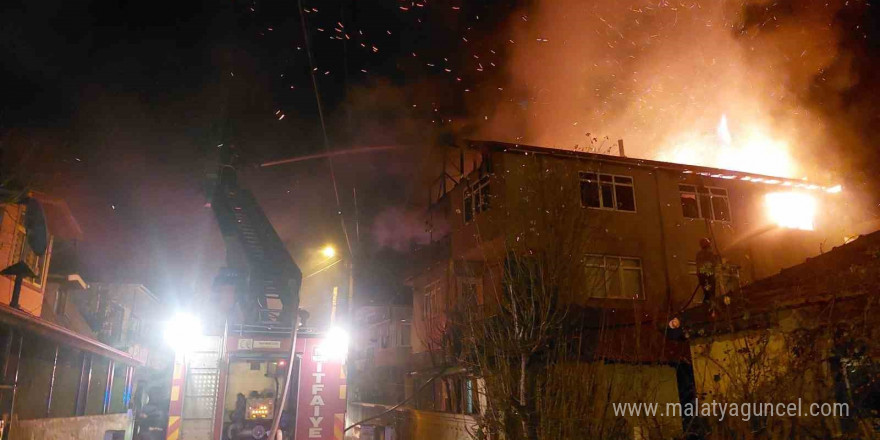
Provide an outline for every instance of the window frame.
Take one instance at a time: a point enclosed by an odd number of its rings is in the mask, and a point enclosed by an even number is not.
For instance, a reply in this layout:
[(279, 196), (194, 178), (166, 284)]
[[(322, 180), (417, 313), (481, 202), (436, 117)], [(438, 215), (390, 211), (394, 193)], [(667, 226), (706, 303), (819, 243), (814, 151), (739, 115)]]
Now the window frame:
[[(398, 330), (397, 347), (405, 347), (407, 348), (412, 346), (412, 337), (411, 333), (412, 329), (412, 324), (408, 322), (400, 322), (398, 325)], [(407, 342), (405, 345), (403, 339), (405, 334), (407, 338)]]
[[(641, 257), (597, 254), (586, 254), (586, 258), (602, 258), (602, 265), (595, 265), (585, 261), (584, 268), (596, 268), (601, 269), (603, 276), (602, 289), (605, 296), (595, 296), (590, 288), (588, 294), (590, 299), (610, 300), (642, 301), (646, 299), (645, 294), (644, 265), (643, 266)], [(639, 283), (640, 291), (638, 297), (634, 298), (619, 296), (608, 296), (610, 281), (608, 259), (617, 260), (617, 267), (612, 271), (617, 273), (617, 281), (620, 287), (620, 292), (623, 293), (624, 279), (624, 271), (638, 271), (639, 275)], [(637, 261), (638, 266), (623, 266), (623, 260)]]
[[(714, 186), (701, 186), (693, 184), (679, 183), (678, 186), (679, 199), (681, 203), (683, 194), (693, 194), (696, 203), (697, 213), (697, 217), (685, 216), (683, 204), (681, 211), (683, 218), (695, 220), (707, 220), (715, 222), (728, 223), (732, 223), (732, 212), (730, 200), (730, 192), (727, 188)], [(728, 219), (715, 219), (715, 205), (714, 198), (724, 198), (726, 203)], [(708, 213), (710, 213), (711, 217), (705, 217), (703, 204), (701, 200), (701, 196), (709, 196), (709, 202)], [(723, 191), (724, 195), (714, 193), (713, 190), (718, 191)], [(687, 190), (682, 187), (688, 187), (694, 190)]]
[(424, 289), (423, 306), (423, 319), (430, 324), (438, 314), (437, 305), (438, 298), (437, 298), (440, 291), (440, 281), (438, 280), (427, 284)]
[[(728, 279), (736, 279), (736, 289), (738, 290), (742, 289), (743, 283), (741, 271), (742, 268), (738, 265), (732, 264), (722, 264), (720, 272), (721, 276), (719, 280), (716, 276), (716, 286), (722, 287), (721, 294), (728, 294), (732, 292), (726, 288)], [(690, 278), (691, 276), (696, 283), (697, 280), (697, 269), (695, 261), (688, 261), (687, 264), (688, 269), (687, 273)], [(696, 295), (700, 298), (694, 298), (694, 303), (702, 303), (702, 296)]]
[[(468, 301), (469, 305), (474, 308), (469, 312), (474, 312), (478, 310), (482, 304), (482, 279), (477, 277), (465, 276), (457, 277), (458, 297), (456, 302), (464, 301)], [(472, 287), (473, 298), (465, 298), (465, 290), (466, 286)]]
[[(579, 184), (578, 186), (580, 203), (583, 208), (607, 211), (612, 211), (628, 213), (637, 213), (638, 211), (634, 180), (633, 176), (627, 175), (605, 173), (601, 173), (597, 171), (578, 171), (578, 178)], [(586, 205), (582, 196), (583, 190), (583, 183), (593, 181), (587, 177), (590, 175), (595, 176), (596, 188), (598, 193), (599, 207), (590, 206)], [(617, 187), (623, 187), (630, 188), (632, 193), (633, 206), (632, 210), (621, 209), (617, 207)], [(611, 178), (610, 182), (603, 182), (611, 184), (611, 207), (605, 207), (602, 192), (602, 176)], [(628, 179), (629, 183), (616, 181), (619, 179)]]
[[(22, 261), (26, 263), (34, 272), (37, 277), (31, 278), (24, 278), (23, 282), (27, 285), (43, 293), (44, 282), (48, 269), (47, 261), (52, 245), (52, 238), (50, 237), (48, 246), (44, 255), (36, 255), (30, 247), (27, 238), (27, 230), (25, 226), (26, 208), (24, 205), (18, 205), (18, 212), (13, 217), (14, 224), (12, 234), (12, 247), (9, 257), (8, 265), (12, 265)], [(28, 261), (32, 257), (36, 263), (33, 265)]]
[[(491, 181), (490, 177), (487, 173), (473, 182), (468, 182), (465, 187), (463, 195), (463, 207), (462, 211), (463, 219), (465, 224), (472, 222), (478, 215), (491, 209)], [(479, 198), (479, 203), (474, 202)], [(479, 197), (474, 197), (476, 193)], [(467, 217), (470, 213), (470, 218)]]

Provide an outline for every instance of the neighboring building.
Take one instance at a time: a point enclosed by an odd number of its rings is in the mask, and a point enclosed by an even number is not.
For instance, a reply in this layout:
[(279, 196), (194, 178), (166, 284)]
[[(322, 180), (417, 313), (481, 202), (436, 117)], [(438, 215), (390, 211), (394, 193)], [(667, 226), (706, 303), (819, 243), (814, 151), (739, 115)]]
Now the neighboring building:
[[(582, 262), (585, 274), (600, 281), (566, 293), (565, 301), (581, 309), (589, 321), (608, 328), (602, 342), (589, 353), (589, 359), (602, 359), (611, 374), (631, 375), (634, 368), (661, 385), (650, 398), (657, 402), (679, 402), (690, 375), (688, 348), (664, 338), (668, 320), (679, 311), (699, 304), (695, 260), (700, 238), (711, 238), (725, 263), (718, 282), (729, 292), (790, 267), (842, 241), (846, 233), (846, 212), (836, 187), (824, 187), (803, 181), (725, 170), (606, 155), (492, 142), (473, 142), (455, 152), (454, 169), (447, 169), (431, 189), (427, 221), (432, 243), (414, 255), (415, 267), (410, 282), (413, 294), (413, 389), (417, 389), (435, 374), (438, 363), (433, 344), (440, 336), (450, 301), (471, 301), (476, 305), (491, 310), (494, 292), (502, 290), (502, 266), (508, 252), (529, 253), (531, 249), (517, 248), (520, 232), (550, 235), (569, 218), (585, 216), (586, 249), (570, 258)], [(469, 412), (479, 412), (479, 381), (462, 370), (439, 377), (414, 400), (411, 432), (432, 432), (431, 438), (468, 438)], [(784, 216), (803, 208), (803, 218), (794, 219), (797, 229), (779, 227), (768, 219), (768, 211), (782, 209)], [(560, 215), (555, 219), (534, 220), (549, 202)], [(672, 418), (662, 429), (666, 437), (682, 430)], [(786, 194), (781, 200), (766, 194), (797, 192), (793, 205)], [(638, 436), (640, 422), (633, 419), (633, 436)], [(815, 217), (809, 209), (815, 201)]]
[(163, 307), (157, 298), (148, 288), (141, 284), (121, 283), (91, 283), (86, 290), (72, 292), (72, 300), (100, 341), (129, 353), (149, 366), (157, 367), (161, 364), (170, 364), (171, 360), (161, 356), (164, 352), (159, 352), (162, 346), (160, 323), (164, 316)]
[[(360, 307), (356, 312), (353, 327), (356, 331), (350, 345), (348, 360), (349, 365), (348, 390), (349, 399), (347, 416), (349, 424), (380, 414), (405, 399), (405, 377), (411, 370), (410, 362), (412, 329), (412, 307), (402, 305), (371, 305)], [(398, 438), (395, 433), (399, 428), (396, 417), (379, 417), (360, 427), (360, 439), (371, 439), (378, 438), (387, 439)], [(381, 434), (385, 437), (374, 437)]]
[(64, 303), (62, 291), (86, 285), (76, 274), (49, 275), (54, 238), (79, 239), (82, 233), (63, 201), (37, 193), (28, 193), (27, 197), (41, 202), (49, 232), (47, 251), (40, 256), (30, 248), (28, 235), (38, 233), (32, 216), (28, 218), (26, 204), (13, 201), (0, 205), (0, 260), (7, 267), (24, 262), (36, 276), (22, 281), (18, 308), (8, 305), (13, 296), (14, 276), (0, 276), (0, 348), (0, 411), (2, 415), (3, 439), (64, 438), (121, 438), (132, 429), (133, 418), (129, 411), (134, 368), (143, 365), (139, 360), (122, 351), (96, 340), (84, 326), (85, 320)]
[[(880, 319), (871, 310), (880, 298), (880, 232), (875, 232), (747, 286), (722, 304), (718, 317), (713, 318), (705, 305), (692, 308), (681, 316), (681, 329), (670, 336), (688, 340), (692, 354), (697, 396), (702, 401), (797, 404), (805, 416), (756, 417), (751, 423), (733, 417), (722, 423), (709, 419), (714, 432), (724, 431), (734, 436), (743, 433), (760, 438), (797, 438), (805, 431), (813, 438), (871, 438), (876, 435), (878, 417), (880, 413)], [(813, 404), (822, 405), (815, 408), (821, 417), (806, 415)], [(833, 411), (846, 403), (846, 413)]]

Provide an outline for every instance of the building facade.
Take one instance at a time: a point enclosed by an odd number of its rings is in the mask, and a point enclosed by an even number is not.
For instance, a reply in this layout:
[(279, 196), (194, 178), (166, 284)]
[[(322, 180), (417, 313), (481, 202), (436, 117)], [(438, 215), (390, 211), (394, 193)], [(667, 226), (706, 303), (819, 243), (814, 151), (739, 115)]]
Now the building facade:
[[(659, 402), (678, 402), (692, 381), (688, 348), (665, 337), (671, 319), (702, 302), (703, 294), (698, 289), (696, 258), (700, 240), (708, 237), (720, 264), (716, 275), (720, 298), (753, 281), (772, 275), (842, 242), (853, 222), (839, 187), (777, 177), (623, 157), (492, 142), (474, 142), (456, 151), (449, 167), (432, 187), (426, 220), (432, 243), (421, 250), (410, 281), (413, 294), (413, 390), (420, 390), (413, 408), (434, 413), (460, 415), (449, 431), (468, 432), (468, 413), (479, 413), (480, 381), (463, 369), (455, 370), (436, 354), (448, 328), (448, 311), (465, 300), (490, 313), (504, 287), (505, 263), (510, 255), (560, 255), (577, 265), (578, 281), (559, 295), (566, 305), (577, 308), (602, 336), (584, 342), (591, 347), (584, 361), (601, 364), (608, 377), (639, 374), (662, 385), (648, 399)], [(668, 439), (681, 431), (681, 421), (667, 422), (655, 436)], [(628, 420), (631, 436), (648, 438), (642, 421)], [(627, 393), (621, 389), (616, 398), (624, 399)], [(446, 371), (436, 378), (440, 366)]]
[[(876, 379), (880, 373), (880, 348), (877, 316), (868, 311), (880, 296), (880, 233), (876, 232), (855, 239), (844, 245), (745, 287), (727, 303), (720, 305), (721, 313), (714, 319), (705, 305), (694, 307), (681, 316), (681, 331), (671, 336), (688, 340), (693, 362), (697, 395), (702, 402), (710, 401), (757, 404), (749, 410), (756, 416), (750, 420), (734, 417), (719, 421), (708, 418), (702, 427), (707, 438), (717, 438), (724, 432), (736, 435), (752, 435), (762, 438), (871, 438), (877, 435), (877, 419), (880, 414), (880, 386)], [(793, 404), (796, 412), (786, 411)]]
[[(81, 238), (82, 233), (63, 201), (41, 194), (29, 193), (20, 200), (13, 198), (0, 206), (0, 258), (5, 267), (25, 265), (35, 276), (25, 277), (20, 284), (18, 304), (14, 302), (15, 275), (0, 276), (0, 381), (0, 423), (3, 439), (92, 437), (99, 438), (122, 438), (131, 431), (134, 420), (131, 410), (133, 369), (143, 364), (127, 353), (97, 340), (85, 324), (85, 319), (64, 301), (67, 290), (86, 286), (77, 274), (50, 275), (54, 238), (73, 240)], [(46, 250), (41, 254), (31, 248), (30, 234), (40, 234), (39, 227), (48, 229)], [(41, 224), (27, 209), (39, 209), (48, 227)]]
[[(347, 415), (348, 425), (381, 414), (405, 399), (406, 395), (406, 377), (411, 372), (412, 320), (412, 310), (411, 306), (387, 304), (362, 306), (356, 310), (353, 326), (357, 330), (350, 346), (348, 360), (349, 367), (348, 386), (349, 401)], [(399, 414), (393, 412), (385, 417), (378, 417), (356, 428), (359, 438), (372, 440), (398, 438), (401, 427)]]

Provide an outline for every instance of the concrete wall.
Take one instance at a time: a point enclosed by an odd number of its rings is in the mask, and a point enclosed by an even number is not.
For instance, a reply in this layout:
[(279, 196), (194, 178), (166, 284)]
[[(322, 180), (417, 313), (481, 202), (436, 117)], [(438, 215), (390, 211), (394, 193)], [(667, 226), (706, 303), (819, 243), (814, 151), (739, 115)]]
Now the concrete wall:
[(472, 416), (417, 410), (409, 410), (407, 416), (408, 425), (401, 434), (402, 439), (460, 440), (472, 440), (476, 425), (475, 421)]
[(133, 416), (127, 413), (109, 415), (29, 420), (17, 420), (12, 423), (10, 434), (10, 440), (103, 440), (106, 432), (110, 430), (120, 430), (126, 432), (126, 438), (130, 438), (133, 422)]

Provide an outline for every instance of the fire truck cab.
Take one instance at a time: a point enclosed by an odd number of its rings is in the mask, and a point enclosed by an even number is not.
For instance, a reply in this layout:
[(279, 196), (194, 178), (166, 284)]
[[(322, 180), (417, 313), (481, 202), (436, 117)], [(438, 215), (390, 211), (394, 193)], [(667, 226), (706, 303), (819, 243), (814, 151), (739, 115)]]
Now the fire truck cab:
[[(205, 336), (197, 348), (177, 356), (174, 368), (167, 440), (267, 440), (284, 391), (292, 340), (292, 329), (268, 325), (235, 325), (228, 327), (224, 336)], [(325, 334), (302, 328), (297, 333), (292, 381), (286, 407), (280, 414), (278, 439), (342, 439), (346, 393), (344, 361), (332, 355), (334, 341)]]

